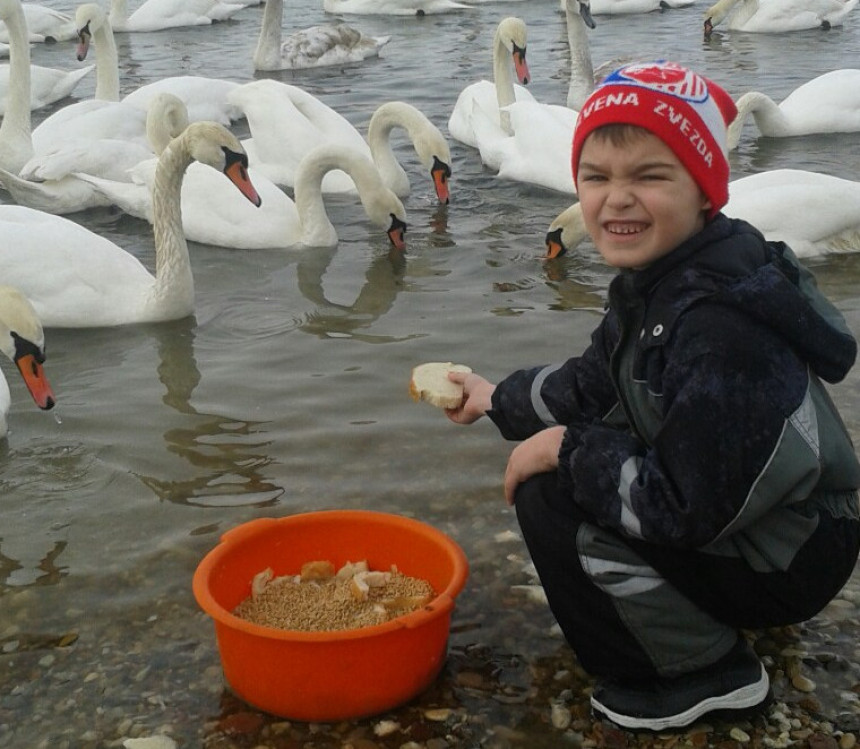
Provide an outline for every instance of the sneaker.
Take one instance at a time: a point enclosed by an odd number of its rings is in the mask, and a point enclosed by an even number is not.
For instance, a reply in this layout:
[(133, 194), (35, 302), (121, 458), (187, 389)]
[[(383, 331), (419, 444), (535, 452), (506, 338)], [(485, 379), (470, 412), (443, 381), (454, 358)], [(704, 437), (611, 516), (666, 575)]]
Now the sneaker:
[(672, 678), (659, 678), (651, 682), (636, 684), (622, 684), (612, 681), (598, 682), (590, 699), (594, 711), (622, 727), (658, 731), (686, 726), (707, 713), (720, 710), (744, 710), (761, 705), (768, 698), (770, 691), (769, 678), (762, 664), (744, 638), (739, 638), (738, 642), (728, 654), (715, 663), (698, 671)]

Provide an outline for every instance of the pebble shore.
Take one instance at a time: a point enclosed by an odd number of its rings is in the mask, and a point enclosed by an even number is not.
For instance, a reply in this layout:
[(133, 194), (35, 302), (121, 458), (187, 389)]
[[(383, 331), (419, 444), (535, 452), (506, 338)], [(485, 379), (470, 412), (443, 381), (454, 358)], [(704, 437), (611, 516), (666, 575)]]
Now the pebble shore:
[(470, 550), (471, 578), (455, 609), (447, 662), (435, 685), (408, 704), (374, 717), (328, 724), (294, 722), (257, 711), (233, 695), (224, 684), (210, 620), (198, 609), (179, 580), (176, 595), (163, 595), (101, 631), (88, 629), (84, 610), (69, 610), (62, 619), (80, 625), (53, 635), (32, 635), (32, 590), (4, 597), (4, 629), (0, 631), (0, 746), (9, 749), (443, 749), (459, 747), (494, 749), (578, 749), (635, 747), (669, 749), (712, 747), (723, 749), (769, 748), (854, 749), (860, 734), (860, 580), (857, 574), (820, 616), (800, 625), (750, 634), (771, 678), (774, 698), (769, 706), (756, 714), (728, 719), (713, 715), (685, 729), (663, 734), (629, 732), (594, 718), (588, 706), (592, 683), (555, 627), (517, 535), (504, 532)]

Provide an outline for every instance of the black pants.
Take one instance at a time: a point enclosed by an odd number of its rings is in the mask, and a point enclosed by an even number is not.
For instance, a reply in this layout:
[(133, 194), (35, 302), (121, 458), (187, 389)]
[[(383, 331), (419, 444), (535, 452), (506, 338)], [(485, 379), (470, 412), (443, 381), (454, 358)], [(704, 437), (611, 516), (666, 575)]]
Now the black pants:
[(517, 519), (555, 617), (584, 668), (595, 676), (634, 680), (680, 675), (714, 663), (736, 643), (739, 629), (779, 626), (802, 621), (815, 615), (837, 594), (854, 569), (860, 547), (860, 522), (821, 514), (814, 532), (784, 571), (755, 572), (743, 558), (649, 544), (597, 526), (586, 513), (558, 490), (555, 472), (537, 475), (520, 485), (516, 495)]

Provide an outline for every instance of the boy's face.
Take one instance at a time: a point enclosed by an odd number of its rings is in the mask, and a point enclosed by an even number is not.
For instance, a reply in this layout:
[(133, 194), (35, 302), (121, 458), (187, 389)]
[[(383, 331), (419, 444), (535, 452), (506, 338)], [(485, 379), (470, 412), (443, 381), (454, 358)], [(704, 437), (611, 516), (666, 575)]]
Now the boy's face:
[(616, 144), (596, 131), (588, 136), (582, 147), (578, 178), (578, 195), (586, 228), (603, 258), (609, 265), (620, 268), (642, 269), (670, 252), (682, 242), (701, 230), (705, 223), (705, 211), (711, 207), (710, 202), (674, 153), (664, 142), (648, 131), (639, 130)]

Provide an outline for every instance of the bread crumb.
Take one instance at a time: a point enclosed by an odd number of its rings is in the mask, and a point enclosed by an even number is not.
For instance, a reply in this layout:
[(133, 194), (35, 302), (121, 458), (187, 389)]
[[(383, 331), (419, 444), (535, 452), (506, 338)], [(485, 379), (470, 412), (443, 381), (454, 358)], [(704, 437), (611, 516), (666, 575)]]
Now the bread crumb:
[(236, 607), (232, 613), (244, 620), (270, 628), (303, 631), (331, 631), (353, 629), (380, 624), (419, 609), (428, 604), (436, 595), (427, 580), (402, 575), (394, 564), (389, 571), (370, 571), (366, 562), (348, 562), (336, 572), (333, 565), (325, 560), (303, 564), (300, 575), (291, 574), (275, 577), (270, 567), (255, 575), (252, 581), (252, 594)]

